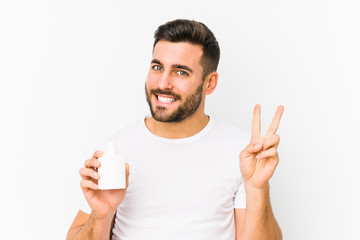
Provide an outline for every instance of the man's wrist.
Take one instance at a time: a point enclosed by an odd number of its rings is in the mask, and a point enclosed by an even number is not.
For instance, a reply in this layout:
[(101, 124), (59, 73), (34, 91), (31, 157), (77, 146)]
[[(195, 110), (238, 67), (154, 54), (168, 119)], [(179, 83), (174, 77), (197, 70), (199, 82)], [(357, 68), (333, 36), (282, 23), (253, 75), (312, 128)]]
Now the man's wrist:
[(102, 207), (101, 211), (94, 211), (92, 208), (90, 215), (96, 219), (101, 221), (105, 221), (114, 216), (117, 210), (117, 208), (114, 209)]
[(269, 194), (270, 190), (270, 187), (268, 183), (267, 183), (260, 187), (256, 186), (254, 186), (250, 183), (246, 184), (245, 183), (246, 198), (247, 206), (248, 210), (252, 209), (254, 210), (258, 210), (262, 211), (269, 204), (270, 198)]
[(112, 222), (112, 220), (115, 214), (115, 212), (111, 212), (106, 215), (100, 216), (92, 212), (90, 215), (89, 222), (93, 225), (105, 226)]
[(244, 181), (244, 183), (245, 189), (247, 194), (264, 194), (269, 193), (270, 186), (268, 182), (267, 182), (261, 186), (255, 186), (250, 182)]

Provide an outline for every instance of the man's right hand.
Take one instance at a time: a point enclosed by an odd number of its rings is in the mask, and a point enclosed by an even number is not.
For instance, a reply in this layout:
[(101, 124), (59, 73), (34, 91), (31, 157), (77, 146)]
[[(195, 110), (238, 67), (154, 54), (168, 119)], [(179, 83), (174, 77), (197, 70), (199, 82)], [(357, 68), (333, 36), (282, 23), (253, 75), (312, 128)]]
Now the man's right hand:
[(79, 172), (82, 178), (80, 184), (85, 197), (88, 203), (92, 210), (92, 215), (98, 218), (106, 218), (115, 214), (117, 208), (124, 199), (129, 182), (129, 166), (126, 162), (126, 189), (122, 189), (102, 190), (98, 189), (98, 180), (102, 177), (98, 174), (97, 169), (101, 167), (101, 162), (97, 159), (103, 155), (103, 151), (98, 151), (94, 153), (92, 158), (85, 161), (84, 168), (81, 168)]

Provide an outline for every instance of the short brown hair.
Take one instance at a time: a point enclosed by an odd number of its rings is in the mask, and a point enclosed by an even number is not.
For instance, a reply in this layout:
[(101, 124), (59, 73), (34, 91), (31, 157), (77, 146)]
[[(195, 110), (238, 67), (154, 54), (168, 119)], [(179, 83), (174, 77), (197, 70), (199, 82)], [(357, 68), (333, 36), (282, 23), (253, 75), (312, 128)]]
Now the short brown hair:
[(202, 59), (201, 57), (200, 63), (203, 68), (203, 80), (210, 73), (217, 70), (218, 65), (220, 56), (220, 50), (219, 45), (214, 35), (210, 29), (204, 24), (193, 20), (178, 19), (176, 20), (170, 21), (158, 27), (154, 34), (155, 41), (154, 42), (153, 49), (159, 40), (164, 40), (172, 42), (187, 42), (201, 45), (203, 50)]

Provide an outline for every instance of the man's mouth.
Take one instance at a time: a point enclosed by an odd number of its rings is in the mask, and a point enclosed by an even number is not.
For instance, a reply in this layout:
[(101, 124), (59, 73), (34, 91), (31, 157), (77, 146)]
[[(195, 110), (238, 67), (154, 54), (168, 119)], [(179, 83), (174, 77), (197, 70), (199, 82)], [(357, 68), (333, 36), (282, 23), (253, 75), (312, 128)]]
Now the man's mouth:
[(169, 104), (176, 101), (178, 99), (173, 97), (167, 96), (161, 96), (157, 94), (155, 94), (155, 95), (157, 99), (160, 103), (164, 103)]

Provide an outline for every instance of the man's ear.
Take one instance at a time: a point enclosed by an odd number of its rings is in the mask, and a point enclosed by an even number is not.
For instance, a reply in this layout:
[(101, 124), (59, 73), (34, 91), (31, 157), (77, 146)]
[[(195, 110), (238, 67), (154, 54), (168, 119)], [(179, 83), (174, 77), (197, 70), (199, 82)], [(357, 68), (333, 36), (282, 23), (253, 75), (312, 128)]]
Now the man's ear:
[(218, 79), (218, 73), (216, 72), (212, 72), (206, 77), (204, 85), (204, 91), (205, 95), (210, 95), (215, 89), (217, 85)]

